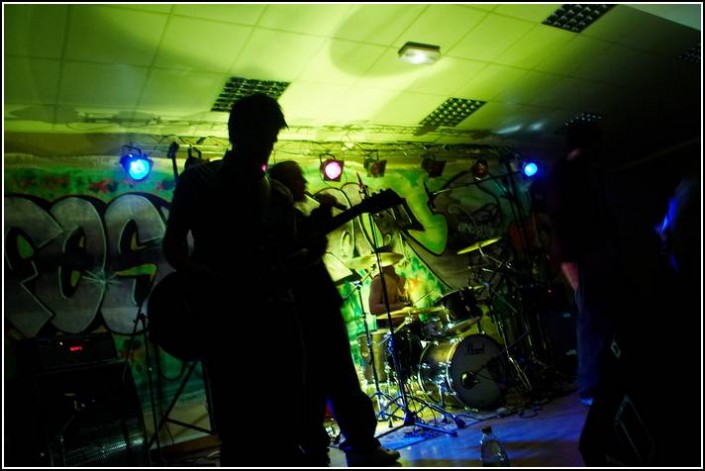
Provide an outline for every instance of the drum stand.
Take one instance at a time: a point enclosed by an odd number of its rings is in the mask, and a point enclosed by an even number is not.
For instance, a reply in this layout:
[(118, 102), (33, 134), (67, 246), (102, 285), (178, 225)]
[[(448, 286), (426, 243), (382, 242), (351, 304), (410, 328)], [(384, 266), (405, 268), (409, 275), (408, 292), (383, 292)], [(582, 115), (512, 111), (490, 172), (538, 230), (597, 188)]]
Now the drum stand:
[[(397, 379), (399, 394), (388, 403), (387, 408), (394, 404), (398, 405), (395, 411), (401, 409), (403, 413), (403, 423), (397, 427), (393, 427), (376, 437), (379, 438), (392, 433), (402, 428), (411, 426), (448, 434), (452, 436), (457, 436), (457, 431), (433, 426), (423, 422), (415, 412), (411, 411), (409, 404), (410, 400), (437, 412), (443, 416), (444, 420), (451, 419), (459, 429), (464, 428), (466, 424), (463, 420), (439, 407), (416, 397), (406, 392), (406, 383), (401, 365), (396, 352), (396, 333), (393, 327), (389, 298), (382, 268), (382, 264), (373, 221), (372, 214), (369, 214), (372, 236), (373, 248), (382, 285), (382, 292), (390, 334), (389, 340), (394, 371)], [(361, 193), (363, 197), (367, 197), (367, 187), (357, 175), (360, 180)], [(391, 418), (396, 416), (387, 413), (385, 409), (380, 415), (388, 414)]]
[(379, 385), (379, 379), (376, 366), (376, 362), (372, 336), (367, 321), (361, 291), (362, 282), (365, 278), (364, 276), (363, 279), (358, 281), (353, 281), (354, 289), (357, 291), (363, 316), (363, 321), (369, 358), (372, 370), (373, 380), (375, 388), (375, 393), (370, 398), (377, 401), (379, 411), (376, 417), (378, 421), (386, 421), (389, 417), (386, 413), (388, 406), (392, 401), (392, 397), (382, 392)]

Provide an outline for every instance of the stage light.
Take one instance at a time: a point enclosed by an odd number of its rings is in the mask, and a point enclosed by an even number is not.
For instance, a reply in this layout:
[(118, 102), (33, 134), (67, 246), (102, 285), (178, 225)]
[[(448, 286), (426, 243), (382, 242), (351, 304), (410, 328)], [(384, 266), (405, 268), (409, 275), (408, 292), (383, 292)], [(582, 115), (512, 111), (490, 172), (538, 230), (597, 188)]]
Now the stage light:
[(374, 155), (367, 157), (364, 162), (364, 167), (367, 171), (367, 176), (375, 178), (382, 177), (385, 175), (387, 160), (379, 160), (379, 157), (376, 151), (375, 151)]
[(445, 165), (447, 161), (440, 161), (435, 159), (435, 156), (429, 154), (423, 158), (422, 164), (422, 168), (427, 172), (428, 176), (432, 178), (441, 176), (444, 170)]
[(402, 61), (413, 64), (427, 64), (429, 65), (434, 63), (440, 58), (440, 46), (411, 42), (406, 42), (398, 52), (399, 58)]
[(123, 154), (120, 160), (120, 164), (131, 179), (135, 181), (142, 181), (148, 177), (153, 167), (153, 161), (139, 149), (131, 146), (123, 146)]
[(475, 179), (479, 180), (483, 179), (488, 176), (489, 170), (488, 164), (487, 160), (483, 159), (477, 159), (475, 163), (471, 166), (471, 172), (475, 178)]
[(538, 171), (538, 166), (533, 162), (525, 162), (522, 169), (525, 176), (530, 177), (535, 176)]
[[(320, 171), (324, 181), (340, 181), (343, 173), (344, 161), (336, 159), (332, 154), (322, 154), (319, 156), (320, 166)], [(328, 157), (324, 161), (322, 157)]]

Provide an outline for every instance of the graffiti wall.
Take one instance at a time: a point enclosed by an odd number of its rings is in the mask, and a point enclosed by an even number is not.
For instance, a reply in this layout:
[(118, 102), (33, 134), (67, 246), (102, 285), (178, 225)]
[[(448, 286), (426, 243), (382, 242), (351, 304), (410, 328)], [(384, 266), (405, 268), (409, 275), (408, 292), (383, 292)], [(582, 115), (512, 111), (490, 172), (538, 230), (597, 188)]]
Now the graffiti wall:
[[(43, 158), (26, 155), (5, 155), (4, 234), (6, 377), (14, 375), (16, 365), (12, 347), (24, 339), (62, 335), (70, 336), (109, 331), (113, 336), (119, 357), (129, 359), (144, 408), (148, 410), (155, 383), (150, 384), (147, 371), (157, 372), (161, 399), (170, 398), (181, 383), (185, 365), (157, 348), (148, 352), (147, 301), (152, 287), (171, 271), (162, 254), (161, 245), (175, 179), (170, 159), (157, 159), (150, 177), (138, 183), (128, 178), (114, 156)], [(365, 321), (373, 331), (377, 325), (365, 314), (373, 266), (362, 263), (381, 246), (403, 256), (396, 270), (409, 281), (410, 294), (417, 307), (431, 306), (445, 294), (483, 282), (480, 267), (517, 261), (517, 248), (528, 249), (526, 241), (512, 240), (510, 226), (530, 215), (527, 185), (516, 173), (480, 182), (468, 171), (470, 163), (464, 160), (448, 162), (443, 177), (430, 179), (418, 165), (390, 166), (383, 178), (368, 178), (361, 166), (349, 161), (340, 182), (324, 182), (319, 173), (318, 160), (297, 159), (304, 169), (310, 193), (327, 192), (347, 207), (358, 207), (388, 189), (403, 197), (406, 203), (370, 215), (369, 211), (331, 230), (326, 263), (346, 302), (342, 311), (348, 324), (353, 356), (360, 362), (358, 338), (364, 331)], [(182, 398), (203, 401), (203, 384), (199, 370), (188, 382)], [(501, 175), (505, 169), (491, 167), (495, 175)]]

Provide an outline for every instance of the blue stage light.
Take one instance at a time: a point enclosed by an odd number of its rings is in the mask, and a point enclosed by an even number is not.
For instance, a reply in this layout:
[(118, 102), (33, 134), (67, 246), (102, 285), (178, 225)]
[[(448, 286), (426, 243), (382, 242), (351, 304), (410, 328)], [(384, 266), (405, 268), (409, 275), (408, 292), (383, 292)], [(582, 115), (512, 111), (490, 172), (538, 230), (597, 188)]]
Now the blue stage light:
[(132, 151), (123, 154), (120, 160), (120, 164), (131, 179), (135, 181), (142, 181), (148, 177), (153, 167), (153, 161), (143, 154), (141, 150), (133, 147), (125, 146), (123, 147)]
[(523, 166), (523, 172), (525, 176), (530, 177), (534, 176), (538, 171), (538, 166), (533, 162), (526, 162)]

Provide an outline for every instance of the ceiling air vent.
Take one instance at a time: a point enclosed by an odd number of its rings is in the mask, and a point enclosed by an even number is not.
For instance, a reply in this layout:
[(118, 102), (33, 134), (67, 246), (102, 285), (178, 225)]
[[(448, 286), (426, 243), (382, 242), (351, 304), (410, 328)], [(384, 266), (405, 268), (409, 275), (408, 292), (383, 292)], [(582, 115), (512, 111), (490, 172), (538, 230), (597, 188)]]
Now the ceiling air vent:
[(457, 125), (486, 103), (485, 101), (456, 98), (450, 98), (420, 122), (421, 126), (428, 126), (432, 127), (445, 126), (451, 127)]
[(543, 21), (543, 24), (559, 28), (578, 33), (582, 31), (611, 9), (615, 5), (605, 4), (564, 4)]
[(278, 99), (285, 90), (290, 84), (290, 82), (267, 81), (262, 80), (246, 79), (239, 76), (230, 78), (212, 106), (211, 111), (220, 112), (230, 112), (233, 104), (239, 98), (257, 93), (264, 93), (276, 99)]
[(691, 63), (701, 63), (701, 44), (698, 44), (692, 47), (691, 47), (682, 53), (678, 58), (679, 59)]
[(563, 126), (556, 130), (556, 134), (561, 134), (565, 132), (568, 127), (573, 125), (577, 123), (596, 123), (602, 120), (602, 116), (596, 113), (588, 112), (582, 112), (577, 115), (569, 120), (565, 122)]

